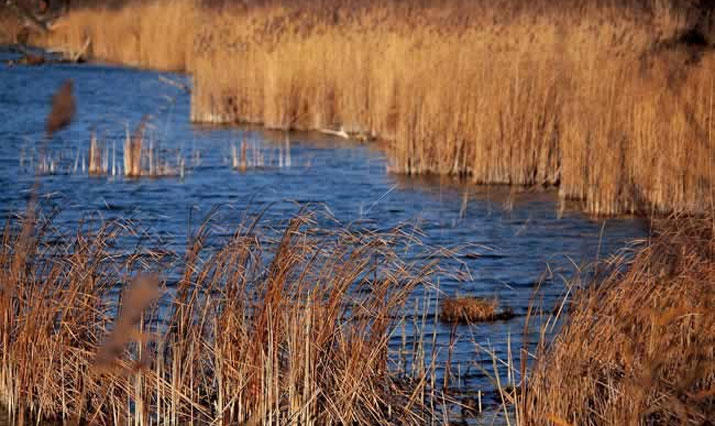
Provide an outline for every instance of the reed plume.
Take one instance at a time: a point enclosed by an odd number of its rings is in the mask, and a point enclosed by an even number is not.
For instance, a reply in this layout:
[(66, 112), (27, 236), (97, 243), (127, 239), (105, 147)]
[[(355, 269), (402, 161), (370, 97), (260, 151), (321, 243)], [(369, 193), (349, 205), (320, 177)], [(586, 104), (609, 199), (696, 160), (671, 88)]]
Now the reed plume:
[(73, 93), (73, 80), (67, 79), (52, 97), (51, 110), (46, 120), (46, 132), (48, 137), (51, 138), (53, 134), (70, 124), (74, 118), (76, 111), (76, 105)]

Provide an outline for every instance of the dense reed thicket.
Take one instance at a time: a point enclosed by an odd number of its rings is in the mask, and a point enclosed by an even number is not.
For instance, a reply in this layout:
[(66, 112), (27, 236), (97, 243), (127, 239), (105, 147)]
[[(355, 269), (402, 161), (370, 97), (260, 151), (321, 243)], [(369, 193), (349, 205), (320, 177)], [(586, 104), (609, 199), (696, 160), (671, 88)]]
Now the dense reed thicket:
[(57, 28), (46, 43), (80, 46), (90, 37), (94, 56), (157, 69), (185, 69), (195, 76), (191, 118), (204, 122), (259, 122), (275, 128), (339, 129), (363, 138), (377, 137), (389, 141), (393, 171), (412, 174), (435, 173), (460, 176), (482, 184), (557, 185), (563, 198), (582, 200), (586, 211), (597, 213), (703, 211), (713, 204), (715, 143), (713, 139), (715, 90), (712, 9), (707, 3), (668, 1), (590, 2), (440, 1), (364, 2), (347, 0), (338, 2), (156, 2), (129, 6), (117, 11), (90, 9), (72, 12)]
[(547, 352), (542, 353), (525, 390), (522, 420), (527, 424), (616, 425), (703, 425), (715, 418), (715, 315), (715, 220), (682, 218), (657, 225), (660, 233), (638, 250), (631, 259), (620, 257), (613, 259), (604, 271), (612, 271), (602, 281), (581, 293), (573, 300), (568, 320)]
[(530, 185), (559, 185), (562, 197), (584, 200), (586, 210), (595, 213), (680, 210), (696, 212), (713, 203), (713, 112), (715, 53), (682, 46), (677, 42), (686, 19), (667, 7), (651, 16), (635, 8), (600, 6), (578, 8), (568, 5), (510, 11), (511, 2), (478, 3), (471, 7), (447, 2), (435, 7), (384, 4), (314, 15), (290, 8), (269, 8), (237, 14), (222, 12), (209, 14), (197, 35), (197, 52), (191, 69), (195, 76), (193, 119), (199, 121), (251, 121), (281, 128), (341, 128), (357, 135), (389, 139), (394, 171), (413, 174), (432, 173), (464, 176), (476, 182)]
[[(417, 373), (412, 381), (400, 380), (390, 367), (388, 339), (413, 288), (427, 279), (435, 267), (430, 263), (410, 264), (399, 259), (394, 251), (414, 242), (399, 228), (388, 234), (318, 228), (309, 213), (290, 220), (280, 232), (252, 222), (238, 228), (230, 239), (217, 246), (209, 225), (202, 226), (189, 241), (186, 255), (180, 258), (165, 251), (139, 247), (123, 253), (119, 247), (136, 247), (133, 238), (144, 234), (132, 222), (87, 222), (67, 234), (40, 220), (10, 221), (2, 232), (0, 252), (0, 355), (0, 397), (18, 422), (28, 418), (97, 424), (377, 424), (398, 423), (420, 424), (426, 421), (425, 372)], [(157, 303), (158, 290), (164, 293)]]
[(53, 30), (50, 34), (38, 35), (34, 42), (47, 47), (59, 48), (74, 52), (83, 50), (87, 40), (91, 40), (87, 55), (107, 61), (126, 65), (170, 71), (184, 71), (190, 69), (189, 64), (193, 52), (192, 48), (199, 10), (192, 1), (176, 1), (132, 3), (124, 7), (99, 7), (75, 9), (55, 22), (52, 26)]

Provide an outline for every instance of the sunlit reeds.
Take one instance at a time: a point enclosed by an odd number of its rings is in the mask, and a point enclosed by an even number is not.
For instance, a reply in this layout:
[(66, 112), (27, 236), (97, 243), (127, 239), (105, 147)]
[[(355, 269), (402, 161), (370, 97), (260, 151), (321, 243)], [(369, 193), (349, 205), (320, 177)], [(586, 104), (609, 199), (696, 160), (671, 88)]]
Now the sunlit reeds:
[(478, 297), (458, 295), (458, 296), (447, 297), (443, 298), (440, 314), (440, 320), (452, 323), (464, 323), (471, 324), (481, 322), (510, 319), (514, 316), (513, 312), (507, 308), (500, 308), (497, 299), (490, 299)]
[(511, 14), (509, 2), (471, 9), (450, 1), (440, 7), (380, 4), (328, 15), (311, 9), (268, 7), (241, 12), (209, 12), (199, 33), (192, 69), (195, 79), (192, 107), (193, 120), (215, 122), (237, 121), (260, 122), (272, 128), (340, 129), (343, 133), (391, 140), (392, 171), (411, 174), (435, 173), (457, 175), (481, 183), (558, 186), (563, 198), (582, 200), (587, 212), (609, 214), (631, 212), (702, 211), (713, 203), (713, 112), (715, 55), (711, 50), (689, 47), (676, 41), (687, 22), (676, 8), (653, 8), (654, 16), (635, 7), (593, 3), (586, 7), (529, 7)]
[[(100, 137), (95, 130), (91, 132), (88, 146), (84, 143), (76, 144), (68, 142), (58, 146), (41, 141), (35, 146), (20, 151), (19, 165), (25, 170), (42, 175), (74, 175), (87, 173), (89, 176), (117, 178), (143, 178), (184, 177), (196, 163), (195, 159), (187, 163), (184, 152), (178, 148), (166, 148), (166, 144), (156, 132), (146, 132), (147, 123), (140, 123), (132, 134), (127, 124), (124, 138), (116, 136), (108, 139), (104, 130)], [(200, 153), (196, 149), (192, 154), (195, 158)]]
[[(270, 168), (290, 168), (293, 164), (291, 153), (291, 143), (290, 138), (286, 136), (283, 145), (276, 148), (272, 147), (262, 149), (254, 143), (249, 143), (244, 135), (239, 143), (231, 143), (230, 148), (231, 152), (230, 159), (231, 165), (233, 169), (240, 172), (244, 172), (251, 169)], [(310, 163), (305, 163), (304, 166)]]
[(92, 132), (90, 140), (90, 148), (88, 158), (89, 165), (88, 170), (89, 175), (106, 175), (109, 170), (107, 161), (109, 157), (104, 144), (99, 142), (94, 132)]
[(193, 1), (141, 3), (117, 10), (95, 9), (75, 11), (64, 19), (44, 43), (52, 45), (67, 44), (78, 50), (91, 37), (94, 57), (161, 69), (181, 69), (193, 73), (192, 120), (203, 122), (256, 122), (277, 129), (314, 129), (365, 139), (387, 139), (394, 172), (412, 174), (450, 174), (481, 183), (558, 186), (562, 198), (580, 200), (585, 210), (596, 214), (686, 212), (701, 212), (713, 205), (713, 113), (715, 52), (706, 43), (713, 43), (712, 19), (705, 10), (683, 1), (624, 2), (517, 1), (372, 2), (346, 0), (323, 7), (311, 0), (285, 4), (269, 1), (259, 5), (212, 8)]
[[(207, 243), (214, 240), (208, 223), (196, 231), (183, 257), (145, 247), (123, 254), (115, 249), (139, 230), (129, 222), (85, 223), (82, 231), (65, 233), (43, 221), (9, 221), (3, 231), (0, 259), (2, 317), (0, 324), (0, 394), (14, 419), (81, 420), (97, 424), (182, 424), (186, 422), (231, 424), (394, 423), (421, 424), (426, 418), (423, 375), (407, 382), (392, 372), (387, 341), (414, 286), (425, 283), (434, 268), (430, 262), (415, 264), (402, 261), (394, 250), (412, 244), (410, 235), (399, 230), (383, 234), (344, 229), (318, 229), (309, 213), (291, 219), (280, 233), (253, 221), (237, 228), (231, 238), (219, 246)], [(161, 271), (160, 282), (164, 294), (158, 303), (153, 303), (156, 271)], [(134, 287), (120, 299), (119, 290), (134, 282)]]
[(639, 247), (633, 256), (617, 256), (602, 266), (597, 282), (580, 292), (570, 303), (567, 322), (550, 345), (547, 339), (542, 340), (537, 363), (521, 396), (522, 419), (525, 424), (619, 425), (630, 424), (687, 425), (706, 423), (715, 416), (715, 366), (712, 361), (715, 357), (715, 317), (712, 313), (715, 302), (715, 222), (710, 218), (677, 218), (656, 224), (659, 234)]

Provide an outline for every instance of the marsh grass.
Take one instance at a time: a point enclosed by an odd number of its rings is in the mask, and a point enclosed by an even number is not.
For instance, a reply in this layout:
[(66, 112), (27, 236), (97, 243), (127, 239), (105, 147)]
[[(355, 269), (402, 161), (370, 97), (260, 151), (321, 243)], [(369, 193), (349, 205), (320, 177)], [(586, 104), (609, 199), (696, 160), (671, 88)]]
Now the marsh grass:
[(500, 309), (499, 304), (497, 299), (489, 299), (480, 297), (468, 296), (454, 296), (443, 298), (440, 313), (440, 320), (445, 322), (454, 323), (464, 323), (471, 324), (480, 322), (509, 319), (514, 316), (511, 310), (507, 309)]
[(551, 344), (543, 337), (537, 354), (538, 360), (520, 397), (521, 419), (524, 424), (561, 424), (582, 425), (650, 424), (667, 425), (706, 424), (715, 414), (715, 369), (712, 362), (715, 356), (715, 318), (712, 314), (715, 301), (715, 222), (711, 218), (676, 218), (655, 224), (658, 234), (638, 247), (631, 255), (617, 256), (602, 265), (598, 282), (580, 291), (570, 302), (567, 320)]
[[(15, 420), (89, 421), (94, 424), (140, 424), (217, 423), (225, 424), (422, 423), (429, 414), (425, 401), (426, 371), (416, 372), (409, 381), (391, 370), (387, 343), (409, 295), (417, 285), (426, 284), (436, 265), (431, 262), (416, 264), (402, 261), (395, 250), (413, 243), (407, 230), (379, 233), (345, 229), (328, 230), (317, 228), (313, 214), (303, 213), (288, 222), (278, 234), (261, 226), (257, 219), (237, 228), (230, 239), (216, 246), (208, 222), (192, 235), (183, 256), (141, 247), (126, 253), (116, 251), (126, 238), (141, 237), (143, 231), (130, 221), (88, 222), (67, 234), (31, 214), (23, 220), (9, 220), (3, 231), (0, 258), (2, 321), (0, 325), (0, 396)], [(153, 302), (156, 283), (164, 292), (159, 302)]]
[(586, 211), (597, 214), (703, 212), (713, 204), (714, 53), (713, 14), (707, 5), (676, 1), (540, 1), (525, 3), (511, 0), (487, 1), (366, 2), (345, 0), (324, 7), (317, 1), (282, 2), (270, 1), (248, 6), (225, 2), (220, 5), (188, 1), (132, 4), (120, 9), (83, 9), (64, 17), (43, 43), (80, 49), (89, 39), (95, 58), (159, 69), (184, 70), (193, 73), (192, 120), (202, 122), (252, 122), (279, 129), (317, 129), (368, 140), (376, 137), (387, 141), (392, 160), (390, 170), (398, 173), (455, 175), (477, 183), (558, 186), (562, 198), (578, 200)]
[(241, 11), (208, 11), (196, 35), (196, 50), (191, 69), (196, 81), (191, 107), (193, 120), (213, 122), (260, 122), (271, 128), (334, 129), (365, 138), (379, 137), (388, 140), (392, 162), (389, 170), (400, 173), (456, 175), (479, 183), (558, 186), (562, 198), (580, 200), (585, 211), (601, 214), (703, 211), (713, 203), (713, 70), (715, 59), (712, 49), (677, 42), (689, 21), (687, 9), (666, 6), (643, 9), (635, 5), (617, 6), (607, 2), (589, 2), (581, 8), (567, 2), (518, 8), (511, 2), (478, 3), (470, 7), (451, 1), (433, 7), (407, 2), (394, 5), (380, 3), (362, 7), (338, 6), (325, 13), (304, 6), (269, 6)]

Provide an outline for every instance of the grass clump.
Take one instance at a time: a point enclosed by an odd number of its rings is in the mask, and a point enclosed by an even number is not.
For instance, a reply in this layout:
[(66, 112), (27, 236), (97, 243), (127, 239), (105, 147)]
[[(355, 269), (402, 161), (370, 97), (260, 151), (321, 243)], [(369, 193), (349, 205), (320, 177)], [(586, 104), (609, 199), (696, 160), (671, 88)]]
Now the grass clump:
[(498, 300), (471, 296), (451, 296), (442, 300), (440, 315), (440, 320), (449, 323), (473, 323), (513, 318), (513, 313), (509, 310), (499, 310), (498, 304)]
[(525, 389), (522, 420), (526, 424), (623, 425), (702, 425), (715, 418), (715, 317), (713, 313), (715, 302), (715, 221), (711, 219), (686, 219), (662, 223), (660, 233), (637, 251), (632, 259), (616, 258), (609, 265), (612, 271), (602, 282), (584, 290), (572, 303), (567, 322), (548, 349), (544, 348)]
[[(429, 277), (432, 266), (403, 263), (392, 249), (411, 242), (401, 231), (382, 233), (320, 229), (310, 213), (297, 216), (278, 231), (254, 221), (237, 228), (232, 237), (218, 245), (208, 224), (195, 231), (183, 256), (130, 243), (146, 234), (130, 222), (85, 223), (77, 230), (66, 233), (30, 215), (21, 222), (10, 221), (0, 236), (0, 398), (18, 425), (27, 419), (98, 424), (333, 424), (423, 424), (429, 411), (425, 401), (425, 372), (417, 374), (415, 382), (402, 380), (392, 369), (387, 345), (408, 295)], [(131, 251), (118, 250), (128, 241)], [(126, 288), (121, 299), (117, 290)], [(157, 290), (164, 290), (157, 302)]]

